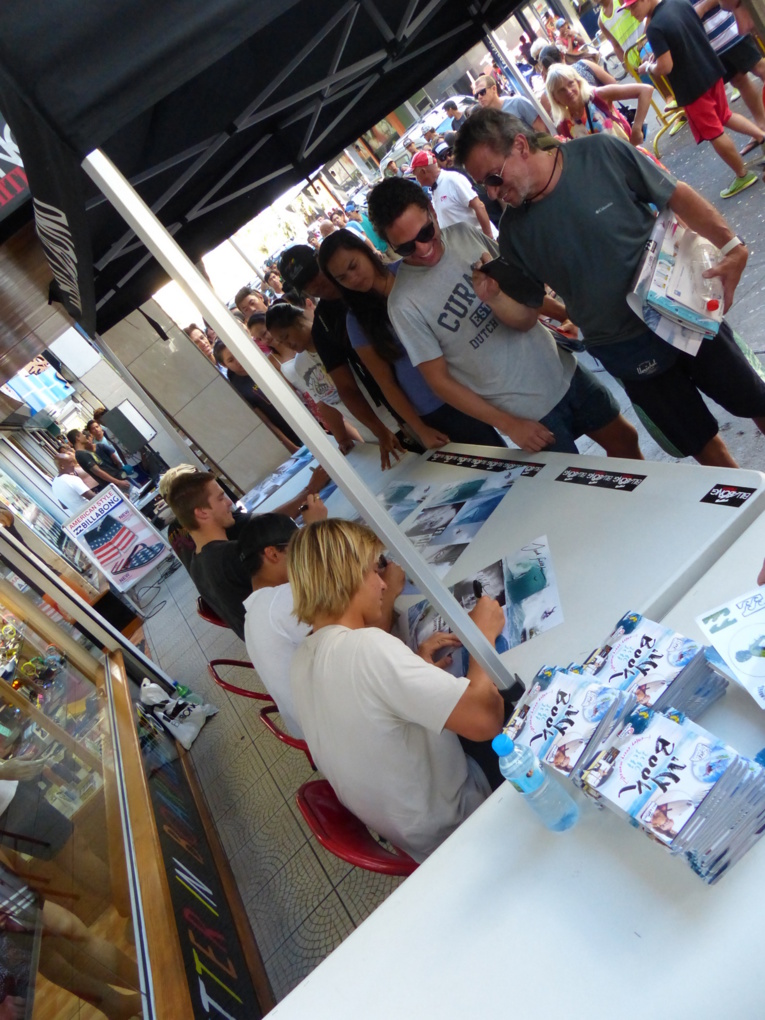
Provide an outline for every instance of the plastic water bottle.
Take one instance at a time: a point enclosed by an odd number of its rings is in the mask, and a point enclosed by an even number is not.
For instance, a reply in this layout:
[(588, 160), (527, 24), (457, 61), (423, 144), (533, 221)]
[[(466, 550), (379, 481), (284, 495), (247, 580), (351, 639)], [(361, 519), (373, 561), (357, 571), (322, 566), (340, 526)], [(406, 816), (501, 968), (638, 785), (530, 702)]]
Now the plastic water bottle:
[(499, 757), (499, 768), (501, 773), (524, 798), (547, 828), (553, 831), (564, 831), (572, 827), (578, 819), (580, 809), (570, 795), (557, 780), (544, 771), (538, 759), (531, 749), (523, 745), (517, 744), (505, 733), (500, 733), (492, 742), (493, 749)]
[(189, 703), (199, 705), (204, 704), (203, 699), (193, 692), (189, 687), (182, 684), (175, 680), (171, 680), (176, 696), (185, 700)]
[(692, 266), (695, 289), (702, 298), (705, 310), (711, 312), (719, 309), (723, 300), (723, 285), (719, 277), (707, 279), (702, 275), (705, 271), (717, 265), (720, 259), (720, 250), (710, 242), (698, 237), (693, 246), (692, 257)]

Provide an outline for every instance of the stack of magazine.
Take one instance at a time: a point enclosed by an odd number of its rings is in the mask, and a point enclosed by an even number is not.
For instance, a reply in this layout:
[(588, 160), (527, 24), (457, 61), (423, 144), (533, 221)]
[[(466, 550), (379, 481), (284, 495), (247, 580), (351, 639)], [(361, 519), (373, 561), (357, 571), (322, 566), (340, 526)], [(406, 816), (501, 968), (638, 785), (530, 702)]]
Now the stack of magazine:
[(603, 746), (637, 704), (633, 696), (614, 687), (608, 687), (575, 673), (553, 667), (543, 667), (519, 702), (505, 727), (505, 731), (514, 741), (529, 746), (541, 760), (563, 775), (576, 779), (582, 765), (592, 757), (594, 750)]
[(621, 814), (675, 854), (682, 855), (705, 882), (713, 885), (756, 842), (765, 827), (765, 769), (739, 754), (680, 713), (669, 708), (663, 713), (639, 707), (607, 744), (581, 771), (581, 785), (589, 795)]
[(640, 705), (659, 711), (671, 706), (692, 718), (697, 718), (726, 692), (728, 680), (709, 665), (703, 649), (693, 641), (662, 625), (649, 620), (635, 611), (624, 615), (605, 642), (588, 657), (581, 667), (582, 672), (593, 677), (606, 686), (615, 687), (633, 694)]

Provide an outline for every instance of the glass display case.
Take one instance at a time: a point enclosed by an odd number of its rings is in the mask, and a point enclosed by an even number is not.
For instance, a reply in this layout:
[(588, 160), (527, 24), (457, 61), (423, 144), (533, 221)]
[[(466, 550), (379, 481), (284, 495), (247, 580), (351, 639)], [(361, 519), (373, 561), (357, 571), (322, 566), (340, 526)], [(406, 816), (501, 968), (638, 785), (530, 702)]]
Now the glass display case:
[(230, 871), (198, 790), (191, 761), (138, 699), (142, 674), (169, 690), (170, 680), (15, 540), (0, 531), (0, 653), (0, 1019), (22, 1017), (32, 1020), (162, 1018), (176, 1020), (216, 1015), (255, 1020), (273, 1006), (273, 997)]

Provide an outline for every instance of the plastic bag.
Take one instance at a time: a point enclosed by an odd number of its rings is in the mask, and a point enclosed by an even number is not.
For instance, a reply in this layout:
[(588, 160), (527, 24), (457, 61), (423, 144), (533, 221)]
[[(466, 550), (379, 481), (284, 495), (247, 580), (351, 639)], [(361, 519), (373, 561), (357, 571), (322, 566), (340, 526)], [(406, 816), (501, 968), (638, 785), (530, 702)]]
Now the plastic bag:
[(151, 708), (153, 715), (187, 751), (199, 733), (207, 718), (217, 714), (218, 708), (211, 704), (194, 704), (182, 697), (172, 699), (162, 687), (144, 678), (141, 685), (141, 703)]

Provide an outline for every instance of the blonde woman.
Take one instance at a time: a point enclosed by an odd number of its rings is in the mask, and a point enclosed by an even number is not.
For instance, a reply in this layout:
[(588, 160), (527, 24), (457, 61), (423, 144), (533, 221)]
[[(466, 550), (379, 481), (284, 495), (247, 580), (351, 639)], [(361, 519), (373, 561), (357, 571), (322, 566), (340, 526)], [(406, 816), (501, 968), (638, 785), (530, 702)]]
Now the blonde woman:
[[(561, 64), (555, 64), (549, 68), (545, 85), (551, 108), (551, 113), (559, 134), (567, 139), (603, 132), (614, 135), (638, 147), (643, 144), (643, 124), (649, 108), (653, 91), (652, 86), (636, 82), (630, 84), (593, 87), (572, 67)], [(633, 125), (612, 104), (628, 99), (637, 99), (638, 103)]]

